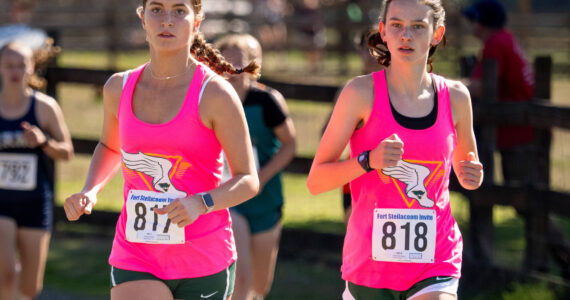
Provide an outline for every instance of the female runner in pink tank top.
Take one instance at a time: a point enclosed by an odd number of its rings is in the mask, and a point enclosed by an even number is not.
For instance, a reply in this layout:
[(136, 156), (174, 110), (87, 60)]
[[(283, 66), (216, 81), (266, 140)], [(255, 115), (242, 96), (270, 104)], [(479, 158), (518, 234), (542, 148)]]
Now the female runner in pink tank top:
[[(449, 178), (452, 167), (464, 188), (472, 190), (481, 186), (483, 174), (481, 164), (478, 160), (475, 140), (472, 127), (472, 113), (470, 95), (463, 84), (427, 72), (426, 64), (431, 65), (431, 56), (443, 38), (445, 13), (440, 0), (388, 0), (382, 2), (379, 30), (368, 38), (371, 52), (386, 69), (372, 74), (356, 77), (343, 88), (318, 149), (307, 182), (310, 193), (317, 194), (337, 188), (350, 181), (353, 211), (348, 224), (343, 252), (342, 277), (347, 283), (342, 299), (456, 299), (461, 265), (462, 241), (458, 226), (451, 215), (449, 200)], [(349, 142), (351, 153), (349, 160), (339, 161), (342, 151)]]
[[(124, 205), (119, 218), (109, 261), (111, 265), (111, 299), (230, 299), (233, 289), (236, 253), (228, 208), (255, 196), (259, 187), (247, 125), (240, 99), (228, 82), (215, 74), (248, 72), (258, 76), (259, 66), (254, 62), (238, 71), (205, 41), (198, 30), (203, 17), (201, 0), (144, 0), (138, 10), (150, 49), (150, 61), (137, 69), (113, 75), (104, 86), (104, 121), (101, 139), (95, 150), (87, 178), (82, 191), (67, 198), (64, 206), (68, 219), (74, 221), (84, 214), (90, 214), (97, 201), (97, 194), (117, 170), (122, 167), (124, 182)], [(232, 179), (221, 185), (223, 148), (233, 173)]]

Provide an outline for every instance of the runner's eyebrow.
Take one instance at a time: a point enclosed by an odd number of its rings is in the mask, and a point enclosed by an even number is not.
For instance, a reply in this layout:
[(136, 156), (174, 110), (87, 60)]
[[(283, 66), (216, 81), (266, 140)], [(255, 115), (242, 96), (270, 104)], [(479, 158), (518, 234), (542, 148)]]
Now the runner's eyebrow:
[[(397, 17), (392, 17), (387, 20), (389, 21), (403, 21), (403, 20)], [(420, 22), (424, 23), (426, 22), (425, 19), (415, 19), (417, 20), (412, 20), (412, 22)]]
[[(164, 7), (164, 4), (157, 2), (153, 1), (148, 4), (149, 6), (151, 5), (155, 5), (159, 6)], [(186, 7), (186, 5), (182, 3), (179, 3), (172, 5), (172, 7)]]

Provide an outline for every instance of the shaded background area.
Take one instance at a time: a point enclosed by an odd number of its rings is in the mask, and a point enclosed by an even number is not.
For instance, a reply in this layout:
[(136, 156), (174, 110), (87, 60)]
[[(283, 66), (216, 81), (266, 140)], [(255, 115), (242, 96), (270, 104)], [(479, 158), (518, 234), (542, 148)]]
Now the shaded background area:
[[(289, 52), (314, 48), (327, 50), (318, 59), (346, 55), (354, 51), (353, 41), (364, 28), (377, 22), (379, 0), (216, 0), (203, 2), (206, 18), (201, 27), (207, 38), (211, 39), (228, 32), (249, 32), (260, 38), (265, 51)], [(116, 1), (112, 0), (43, 0), (38, 2), (30, 25), (42, 28), (56, 35), (58, 44), (66, 51), (92, 50), (103, 50), (109, 55), (106, 63), (97, 65), (98, 68), (117, 68), (121, 66), (117, 53), (129, 50), (145, 49), (146, 45), (143, 31), (135, 11), (141, 0)], [(520, 40), (530, 58), (540, 55), (553, 55), (555, 73), (569, 73), (570, 21), (568, 15), (570, 5), (568, 1), (552, 0), (503, 0), (509, 14), (508, 26)], [(450, 75), (459, 75), (457, 60), (462, 55), (476, 54), (480, 44), (470, 33), (469, 23), (460, 15), (461, 9), (474, 1), (470, 0), (443, 0), (447, 13), (447, 45), (437, 58), (439, 69)], [(360, 72), (358, 66), (353, 66), (345, 59), (337, 59), (338, 66), (331, 68), (321, 67), (320, 75), (348, 75)], [(299, 69), (294, 65), (289, 65), (287, 60), (272, 61), (266, 58), (266, 74), (280, 73), (295, 74)], [(273, 33), (273, 38), (263, 28), (277, 23), (285, 25), (286, 34)], [(8, 22), (8, 1), (1, 1), (0, 6), (0, 24)], [(282, 59), (285, 53), (279, 53)]]

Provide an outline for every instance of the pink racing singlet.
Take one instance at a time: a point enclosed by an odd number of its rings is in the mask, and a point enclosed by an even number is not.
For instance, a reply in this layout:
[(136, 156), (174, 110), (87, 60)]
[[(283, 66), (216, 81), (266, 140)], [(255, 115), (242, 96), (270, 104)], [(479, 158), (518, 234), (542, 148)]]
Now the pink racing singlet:
[(217, 187), (220, 183), (222, 172), (222, 149), (213, 131), (204, 126), (199, 117), (199, 103), (206, 76), (205, 66), (197, 63), (197, 68), (187, 92), (183, 105), (177, 115), (166, 123), (152, 124), (141, 121), (133, 113), (132, 100), (136, 84), (146, 64), (132, 71), (122, 91), (118, 113), (124, 183), (124, 205), (118, 221), (109, 262), (112, 266), (122, 269), (150, 273), (164, 280), (202, 277), (220, 272), (234, 262), (237, 258), (229, 213), (227, 209), (215, 211), (201, 216), (192, 224), (182, 229), (175, 225), (171, 226), (165, 215), (159, 216), (152, 211), (153, 206), (163, 206), (173, 199), (208, 191)]
[(342, 278), (355, 284), (375, 288), (385, 288), (402, 291), (424, 279), (436, 276), (452, 276), (459, 279), (462, 259), (462, 238), (458, 227), (451, 213), (449, 202), (449, 178), (452, 167), (452, 155), (456, 145), (456, 134), (453, 122), (448, 89), (444, 78), (436, 75), (432, 76), (438, 97), (437, 119), (431, 127), (419, 130), (405, 128), (396, 121), (391, 110), (384, 70), (373, 74), (374, 86), (374, 100), (370, 118), (363, 128), (356, 130), (350, 140), (351, 158), (364, 151), (373, 149), (384, 139), (396, 133), (404, 143), (404, 154), (397, 166), (369, 172), (351, 182), (352, 200), (352, 214), (348, 225), (343, 252)]

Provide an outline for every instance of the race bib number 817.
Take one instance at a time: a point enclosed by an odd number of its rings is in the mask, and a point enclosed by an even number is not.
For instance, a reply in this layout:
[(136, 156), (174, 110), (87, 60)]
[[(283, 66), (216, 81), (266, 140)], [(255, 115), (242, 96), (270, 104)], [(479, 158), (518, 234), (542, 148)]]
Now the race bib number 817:
[(153, 210), (156, 208), (161, 208), (167, 205), (175, 199), (180, 197), (169, 194), (150, 191), (136, 190), (130, 190), (128, 196), (126, 204), (127, 215), (126, 230), (126, 237), (128, 241), (138, 243), (165, 244), (183, 244), (185, 240), (184, 228), (180, 228), (176, 225), (172, 224), (166, 215), (159, 215)]
[(436, 238), (436, 215), (434, 210), (424, 209), (374, 209), (374, 216), (372, 246), (372, 259), (378, 261), (400, 262), (417, 263), (433, 263), (434, 259)]

